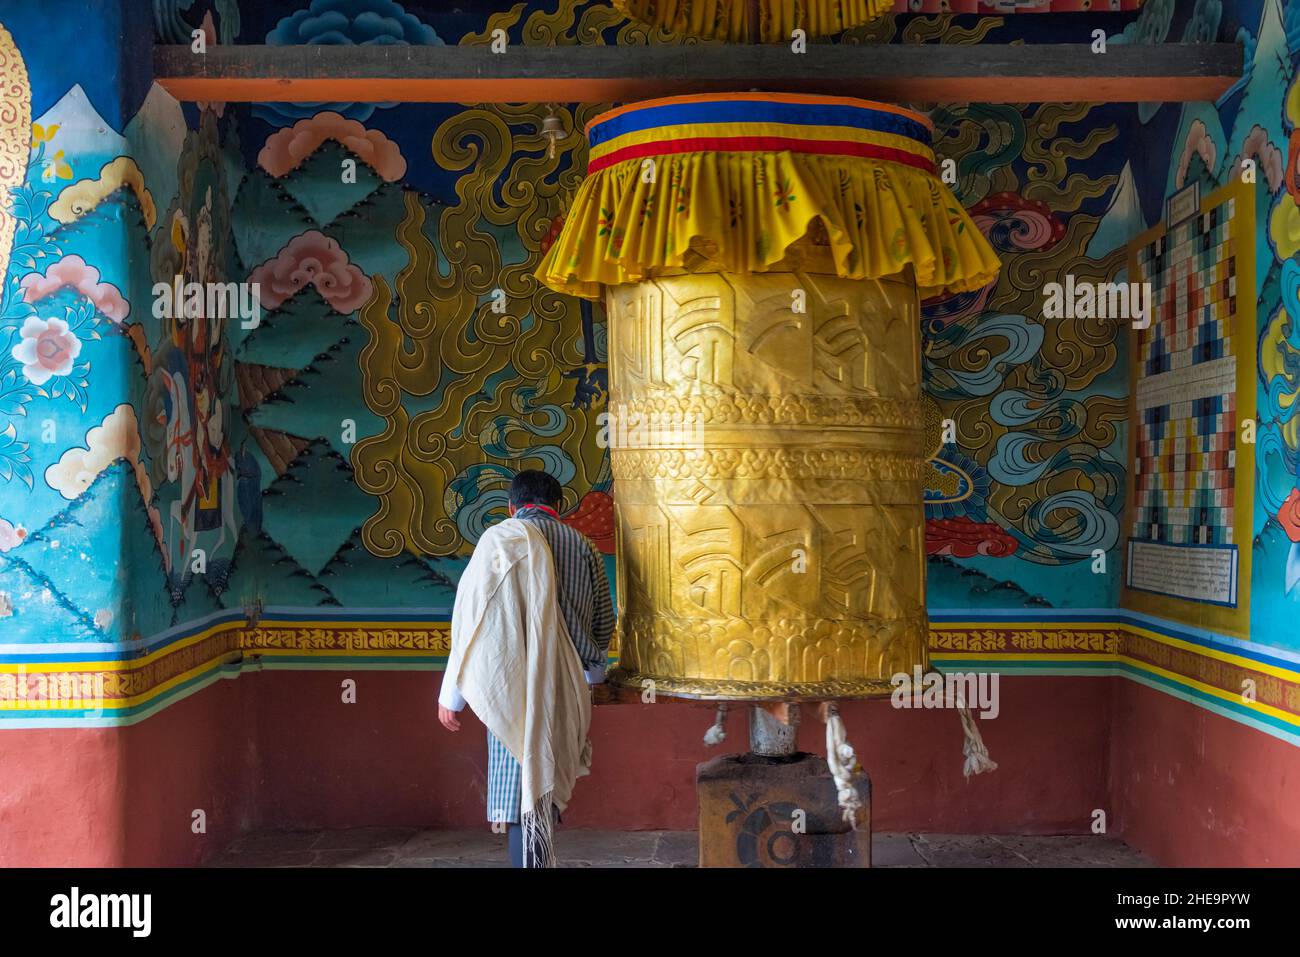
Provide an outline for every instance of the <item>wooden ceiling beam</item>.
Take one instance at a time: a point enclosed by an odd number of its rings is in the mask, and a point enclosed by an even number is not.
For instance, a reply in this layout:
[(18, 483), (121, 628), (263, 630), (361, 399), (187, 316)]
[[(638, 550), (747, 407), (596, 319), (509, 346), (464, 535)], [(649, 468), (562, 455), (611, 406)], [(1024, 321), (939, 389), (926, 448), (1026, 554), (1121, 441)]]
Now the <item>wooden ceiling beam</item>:
[(1095, 54), (1087, 44), (957, 45), (928, 44), (813, 44), (806, 54), (793, 54), (786, 45), (578, 46), (512, 46), (496, 54), (487, 46), (295, 46), (223, 45), (197, 55), (184, 45), (155, 47), (155, 80), (179, 100), (226, 102), (448, 102), (452, 103), (621, 102), (678, 94), (756, 89), (860, 96), (878, 100), (915, 103), (1146, 102), (1214, 101), (1242, 76), (1244, 50), (1237, 44), (1111, 45), (1106, 53)]

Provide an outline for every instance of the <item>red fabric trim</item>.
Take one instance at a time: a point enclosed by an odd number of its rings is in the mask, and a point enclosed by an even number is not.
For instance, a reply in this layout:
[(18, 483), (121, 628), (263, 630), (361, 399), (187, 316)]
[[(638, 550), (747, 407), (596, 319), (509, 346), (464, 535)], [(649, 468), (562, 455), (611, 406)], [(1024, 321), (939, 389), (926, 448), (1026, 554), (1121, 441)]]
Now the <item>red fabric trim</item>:
[(843, 141), (812, 140), (793, 137), (763, 136), (739, 136), (735, 137), (698, 137), (631, 145), (589, 161), (588, 174), (593, 173), (625, 160), (678, 153), (710, 151), (723, 152), (767, 151), (785, 151), (829, 155), (848, 155), (901, 163), (933, 174), (936, 170), (934, 162), (903, 150), (873, 144)]

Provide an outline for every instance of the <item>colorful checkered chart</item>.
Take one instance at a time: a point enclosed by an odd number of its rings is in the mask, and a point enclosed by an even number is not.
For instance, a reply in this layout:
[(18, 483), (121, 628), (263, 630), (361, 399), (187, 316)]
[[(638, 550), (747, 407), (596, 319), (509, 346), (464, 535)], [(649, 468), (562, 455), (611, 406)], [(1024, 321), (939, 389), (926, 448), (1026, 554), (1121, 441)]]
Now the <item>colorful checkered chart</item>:
[(1238, 317), (1242, 299), (1253, 300), (1254, 288), (1239, 288), (1239, 269), (1246, 250), (1236, 213), (1239, 201), (1231, 197), (1193, 209), (1180, 221), (1134, 244), (1130, 281), (1151, 283), (1151, 322), (1148, 328), (1135, 330), (1131, 480), (1126, 578), (1127, 587), (1190, 601), (1233, 607), (1238, 605), (1239, 560), (1237, 488), (1239, 431), (1237, 348), (1252, 349), (1252, 341), (1237, 342)]

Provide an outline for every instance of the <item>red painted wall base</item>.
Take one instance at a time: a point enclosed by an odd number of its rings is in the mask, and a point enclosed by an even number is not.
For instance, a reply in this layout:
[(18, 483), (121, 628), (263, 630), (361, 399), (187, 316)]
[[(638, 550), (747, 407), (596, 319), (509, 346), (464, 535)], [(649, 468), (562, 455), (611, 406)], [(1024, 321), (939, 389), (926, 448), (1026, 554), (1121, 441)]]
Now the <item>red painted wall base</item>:
[(1296, 789), (1300, 782), (1300, 748), (1168, 695), (1130, 681), (1117, 679), (1111, 752), (1112, 800), (1124, 840), (1167, 866), (1300, 866), (1300, 814), (1297, 810)]
[[(333, 828), (382, 825), (484, 827), (485, 734), (468, 712), (461, 733), (448, 733), (436, 722), (437, 673), (263, 671), (220, 682), (127, 729), (0, 730), (0, 766), (13, 770), (0, 793), (0, 866), (197, 865), (248, 828)], [(1106, 811), (1109, 830), (1168, 865), (1300, 865), (1300, 817), (1288, 811), (1287, 787), (1300, 780), (1300, 749), (1124, 678), (1003, 677), (1000, 716), (980, 726), (998, 771), (967, 780), (962, 777), (961, 730), (954, 712), (894, 710), (887, 700), (850, 704), (843, 711), (849, 735), (872, 779), (874, 827), (881, 831), (1044, 834), (1089, 833), (1097, 808)], [(701, 743), (714, 715), (710, 707), (664, 703), (597, 707), (594, 720), (595, 768), (581, 781), (564, 822), (569, 828), (694, 829), (696, 823), (695, 766), (715, 754), (747, 747), (747, 716), (738, 708), (728, 722), (729, 740), (717, 751)], [(812, 719), (801, 729), (801, 748), (824, 753), (823, 727)], [(357, 703), (343, 704), (340, 684), (347, 677), (357, 681)], [(203, 811), (205, 831), (195, 829), (195, 811)]]

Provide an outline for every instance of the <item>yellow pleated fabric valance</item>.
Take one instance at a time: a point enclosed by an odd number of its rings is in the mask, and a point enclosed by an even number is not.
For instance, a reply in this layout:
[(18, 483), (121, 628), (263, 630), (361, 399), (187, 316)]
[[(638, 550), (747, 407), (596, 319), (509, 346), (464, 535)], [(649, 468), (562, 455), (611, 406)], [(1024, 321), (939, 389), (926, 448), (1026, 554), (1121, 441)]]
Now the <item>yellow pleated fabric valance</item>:
[[(749, 21), (751, 6), (750, 0), (613, 0), (614, 7), (629, 17), (684, 37), (746, 42), (752, 37)], [(892, 0), (759, 0), (761, 42), (789, 42), (794, 28), (803, 29), (809, 37), (828, 36), (872, 22), (893, 8)]]
[(580, 185), (561, 231), (537, 269), (536, 276), (552, 290), (598, 299), (603, 287), (683, 272), (711, 271), (753, 273), (789, 268), (793, 259), (825, 262), (824, 270), (850, 279), (876, 279), (912, 270), (922, 296), (979, 289), (996, 279), (1000, 264), (992, 248), (936, 172), (929, 122), (923, 115), (888, 105), (848, 98), (789, 94), (710, 94), (648, 101), (604, 113), (587, 126), (590, 148), (587, 178)]

